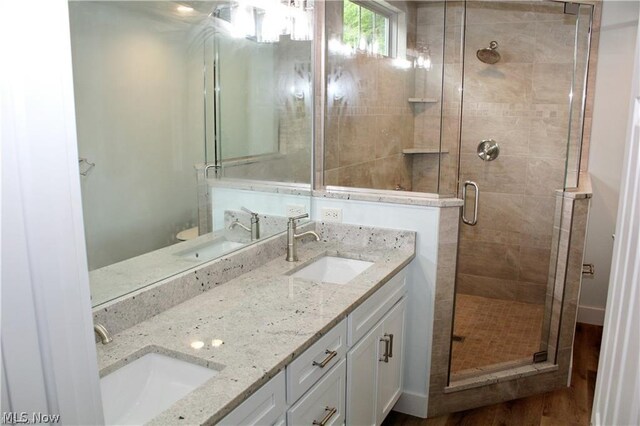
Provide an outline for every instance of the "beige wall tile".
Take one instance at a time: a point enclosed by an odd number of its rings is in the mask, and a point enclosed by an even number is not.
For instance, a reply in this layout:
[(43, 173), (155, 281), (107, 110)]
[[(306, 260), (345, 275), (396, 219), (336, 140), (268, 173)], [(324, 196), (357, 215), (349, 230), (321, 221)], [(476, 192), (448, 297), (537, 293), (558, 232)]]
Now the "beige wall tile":
[(538, 103), (547, 103), (563, 105), (569, 105), (569, 96), (571, 89), (573, 66), (572, 64), (544, 63), (535, 63), (533, 66), (532, 83), (533, 97), (533, 102)]
[(484, 23), (485, 24), (530, 22), (535, 20), (536, 16), (533, 7), (533, 2), (494, 1), (473, 1), (467, 3), (467, 16), (468, 24)]
[(575, 37), (575, 16), (567, 17), (561, 21), (548, 22), (537, 22), (535, 25), (535, 44), (534, 48), (535, 56), (535, 62), (540, 63), (562, 63), (571, 64), (573, 60)]
[[(529, 156), (538, 157), (566, 158), (567, 152), (567, 139), (569, 119), (562, 110), (562, 116), (558, 117), (538, 118), (533, 118), (531, 122), (528, 150)], [(563, 106), (557, 109), (567, 109)]]
[(532, 64), (516, 63), (499, 63), (492, 65), (488, 65), (476, 60), (465, 65), (465, 102), (522, 103), (526, 103), (532, 101), (532, 76), (533, 68)]
[(539, 284), (545, 285), (542, 295), (546, 292), (546, 286), (549, 268), (550, 254), (550, 248), (521, 247), (520, 250), (519, 273), (519, 280), (523, 281), (539, 283)]
[(376, 158), (386, 157), (395, 154), (400, 154), (403, 146), (403, 127), (402, 116), (398, 115), (382, 115), (380, 116), (376, 116), (375, 121), (376, 128), (375, 149)]
[(375, 116), (345, 116), (340, 119), (339, 137), (340, 143), (339, 163), (341, 167), (352, 165), (375, 159), (376, 121)]
[(512, 246), (492, 243), (472, 241), (460, 241), (458, 263), (458, 273), (478, 275), (488, 277), (514, 280), (518, 280), (519, 246)]
[(530, 158), (527, 163), (526, 176), (526, 188), (525, 193), (529, 195), (534, 195), (553, 196), (556, 190), (563, 188), (565, 163), (563, 159), (541, 158)]
[(480, 159), (475, 152), (471, 153), (461, 153), (460, 158), (460, 169), (461, 181), (471, 180), (477, 182), (480, 188), (482, 200), (482, 205), (484, 208), (484, 196), (486, 192), (513, 194), (523, 194), (526, 187), (526, 176), (523, 172), (526, 168), (528, 161), (526, 157), (520, 156), (501, 156), (490, 162), (486, 162)]

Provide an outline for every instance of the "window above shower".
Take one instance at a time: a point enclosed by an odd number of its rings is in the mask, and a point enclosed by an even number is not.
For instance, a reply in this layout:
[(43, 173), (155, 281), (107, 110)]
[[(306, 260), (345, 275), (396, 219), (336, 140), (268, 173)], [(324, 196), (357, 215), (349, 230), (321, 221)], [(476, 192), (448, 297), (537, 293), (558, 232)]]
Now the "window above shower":
[(342, 42), (351, 48), (385, 56), (390, 56), (390, 43), (392, 27), (391, 24), (394, 13), (378, 3), (363, 4), (345, 0), (343, 14), (343, 33)]

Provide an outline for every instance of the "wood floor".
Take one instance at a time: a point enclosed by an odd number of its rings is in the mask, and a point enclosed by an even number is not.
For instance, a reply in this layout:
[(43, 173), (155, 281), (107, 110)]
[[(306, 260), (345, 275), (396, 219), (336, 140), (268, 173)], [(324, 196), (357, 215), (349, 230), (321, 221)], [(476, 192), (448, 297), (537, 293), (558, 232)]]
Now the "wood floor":
[(482, 426), (560, 426), (589, 425), (591, 414), (602, 331), (602, 327), (578, 323), (576, 329), (573, 360), (572, 382), (570, 387), (542, 394), (507, 402), (451, 414), (436, 418), (422, 419), (394, 412), (391, 412), (382, 425), (387, 426), (446, 426), (459, 425)]

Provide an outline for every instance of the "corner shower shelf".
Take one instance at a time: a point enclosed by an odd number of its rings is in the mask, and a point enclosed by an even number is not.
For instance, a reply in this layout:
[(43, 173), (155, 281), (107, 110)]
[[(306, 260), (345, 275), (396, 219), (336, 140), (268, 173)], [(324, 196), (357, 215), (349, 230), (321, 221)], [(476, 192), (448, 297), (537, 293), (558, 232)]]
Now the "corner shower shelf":
[(439, 100), (435, 98), (409, 98), (408, 101), (410, 103), (437, 103)]
[(406, 155), (425, 154), (440, 154), (447, 153), (450, 151), (446, 150), (440, 150), (436, 148), (409, 148), (401, 150), (403, 151), (401, 152)]

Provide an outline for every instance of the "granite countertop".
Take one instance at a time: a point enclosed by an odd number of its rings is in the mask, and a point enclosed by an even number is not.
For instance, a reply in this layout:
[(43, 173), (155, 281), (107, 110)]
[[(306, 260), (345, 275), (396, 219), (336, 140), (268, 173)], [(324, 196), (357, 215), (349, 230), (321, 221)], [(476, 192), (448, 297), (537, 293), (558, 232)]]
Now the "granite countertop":
[[(221, 419), (345, 317), (415, 257), (415, 233), (401, 231), (388, 235), (382, 240), (363, 235), (362, 228), (355, 227), (350, 232), (333, 235), (328, 229), (319, 229), (324, 241), (300, 244), (297, 250), (301, 261), (294, 263), (286, 262), (283, 255), (258, 268), (114, 335), (112, 344), (96, 346), (101, 377), (149, 352), (162, 353), (219, 370), (218, 374), (150, 422), (154, 424), (213, 424)], [(372, 261), (374, 265), (345, 285), (314, 282), (286, 275), (327, 254)], [(199, 350), (192, 347), (193, 342), (205, 342)]]

